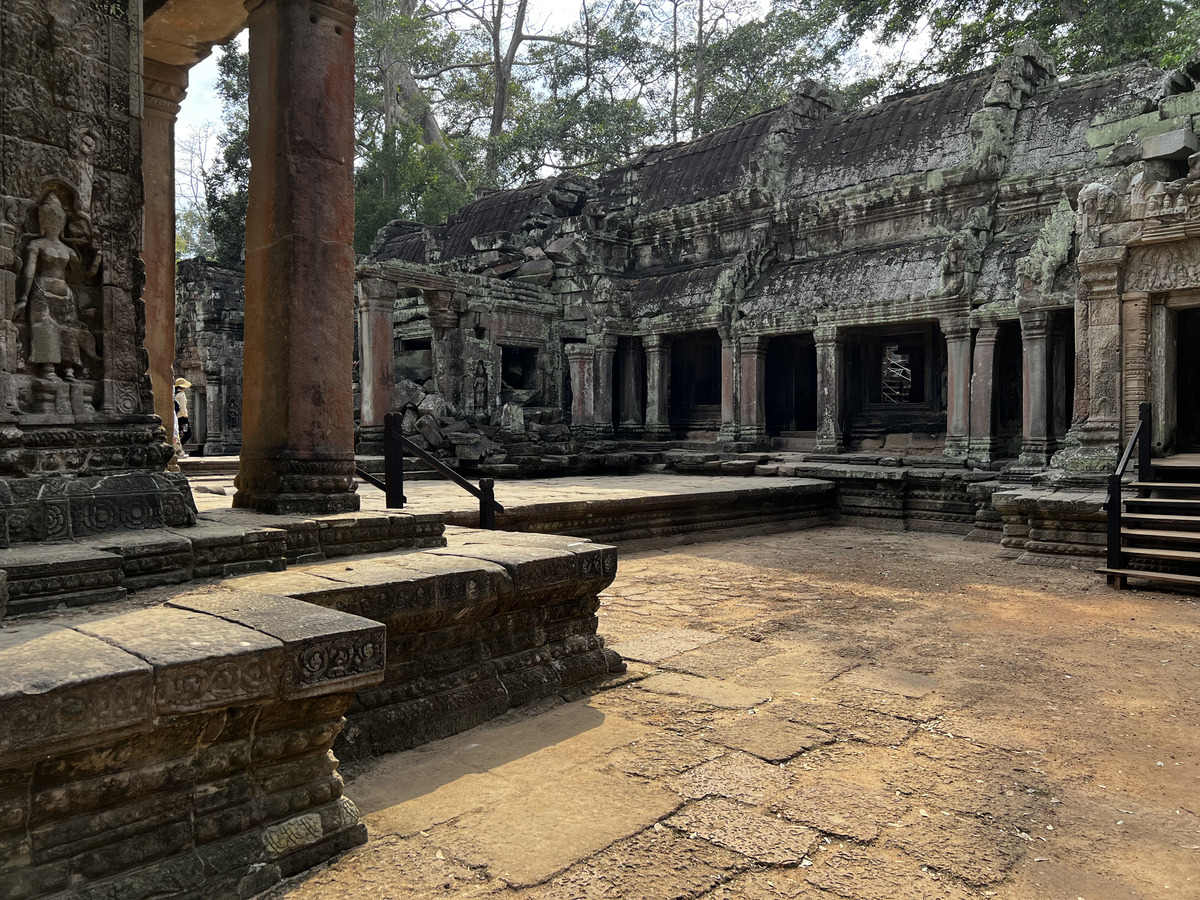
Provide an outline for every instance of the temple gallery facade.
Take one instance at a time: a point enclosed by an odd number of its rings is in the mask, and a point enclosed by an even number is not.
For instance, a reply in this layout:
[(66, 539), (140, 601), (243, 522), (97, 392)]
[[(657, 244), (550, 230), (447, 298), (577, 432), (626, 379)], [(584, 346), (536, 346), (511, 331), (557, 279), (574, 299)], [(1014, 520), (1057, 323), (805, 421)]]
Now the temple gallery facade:
[(440, 227), (395, 221), (379, 233), (372, 257), (358, 269), (359, 324), (370, 365), (363, 365), (363, 424), (372, 426), (392, 402), (395, 378), (426, 382), (463, 413), (494, 414), (506, 403), (563, 409), (576, 435), (635, 439), (697, 438), (763, 448), (772, 439), (826, 454), (866, 451), (936, 455), (947, 464), (1080, 480), (1112, 470), (1142, 401), (1154, 402), (1156, 453), (1200, 450), (1200, 415), (1193, 401), (1200, 347), (1200, 156), (1196, 156), (1200, 64), (1169, 72), (1142, 64), (1080, 78), (1056, 78), (1054, 61), (1033, 44), (1022, 44), (992, 68), (850, 111), (835, 93), (815, 83), (802, 83), (787, 104), (696, 140), (653, 149), (595, 180), (566, 176), (483, 196)]

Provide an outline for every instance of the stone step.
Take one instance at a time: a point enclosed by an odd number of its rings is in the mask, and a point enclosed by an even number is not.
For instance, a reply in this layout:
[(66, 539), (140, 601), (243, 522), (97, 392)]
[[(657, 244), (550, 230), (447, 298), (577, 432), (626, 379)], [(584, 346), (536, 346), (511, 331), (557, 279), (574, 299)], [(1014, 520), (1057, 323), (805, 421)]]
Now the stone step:
[(123, 600), (127, 594), (123, 585), (122, 555), (74, 543), (45, 543), (0, 550), (0, 569), (6, 574), (7, 590), (7, 605), (0, 596), (0, 614), (11, 616), (51, 609), (60, 605), (79, 606)]

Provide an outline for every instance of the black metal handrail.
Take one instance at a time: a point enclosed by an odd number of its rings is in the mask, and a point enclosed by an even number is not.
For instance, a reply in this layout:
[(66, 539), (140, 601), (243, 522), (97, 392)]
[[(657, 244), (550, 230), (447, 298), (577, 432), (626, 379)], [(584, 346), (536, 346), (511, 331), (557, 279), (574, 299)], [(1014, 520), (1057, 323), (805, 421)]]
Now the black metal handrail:
[(495, 515), (505, 511), (503, 506), (495, 500), (493, 478), (480, 478), (478, 487), (449, 467), (436, 457), (414, 443), (404, 436), (401, 429), (402, 416), (397, 413), (387, 413), (384, 418), (384, 480), (378, 479), (357, 466), (356, 472), (360, 478), (385, 492), (385, 506), (390, 509), (402, 509), (408, 500), (403, 492), (404, 484), (403, 456), (406, 451), (430, 465), (439, 475), (453, 482), (479, 500), (480, 510), (479, 520), (481, 528), (495, 530)]
[(1107, 546), (1106, 563), (1108, 569), (1124, 569), (1124, 560), (1121, 538), (1122, 526), (1122, 478), (1131, 458), (1135, 443), (1138, 448), (1137, 492), (1140, 498), (1148, 495), (1154, 476), (1151, 460), (1152, 409), (1150, 402), (1139, 403), (1138, 422), (1128, 442), (1115, 472), (1108, 477), (1107, 497), (1104, 505), (1107, 515)]

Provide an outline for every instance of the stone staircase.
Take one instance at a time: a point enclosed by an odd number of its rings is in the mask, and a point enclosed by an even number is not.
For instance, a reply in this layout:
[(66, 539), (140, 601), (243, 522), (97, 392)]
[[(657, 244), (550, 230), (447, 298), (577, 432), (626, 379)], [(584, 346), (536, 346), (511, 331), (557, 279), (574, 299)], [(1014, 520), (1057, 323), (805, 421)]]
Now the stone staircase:
[(1200, 454), (1180, 454), (1152, 461), (1153, 481), (1133, 483), (1138, 496), (1125, 499), (1122, 505), (1120, 537), (1121, 541), (1121, 564), (1097, 570), (1107, 576), (1109, 583), (1118, 588), (1125, 588), (1128, 577), (1179, 585), (1200, 589)]

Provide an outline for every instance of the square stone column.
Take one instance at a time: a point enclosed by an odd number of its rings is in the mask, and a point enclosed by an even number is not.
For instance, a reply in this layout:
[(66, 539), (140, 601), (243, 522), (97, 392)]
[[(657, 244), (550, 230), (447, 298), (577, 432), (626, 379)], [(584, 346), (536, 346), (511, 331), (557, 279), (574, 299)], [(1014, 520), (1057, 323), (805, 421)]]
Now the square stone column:
[(646, 354), (647, 384), (647, 403), (645, 427), (646, 437), (659, 438), (667, 436), (670, 432), (668, 406), (668, 392), (670, 365), (670, 337), (663, 335), (648, 335), (642, 339)]
[(992, 432), (992, 417), (994, 390), (996, 375), (996, 346), (999, 329), (997, 323), (988, 323), (978, 329), (976, 334), (971, 381), (970, 399), (969, 458), (984, 465), (991, 463), (994, 453), (994, 444)]
[(621, 392), (619, 412), (620, 416), (620, 427), (623, 434), (640, 434), (644, 424), (640, 386), (645, 382), (644, 366), (636, 350), (635, 339), (629, 339), (626, 351), (621, 354)]
[(316, 514), (358, 510), (354, 469), (352, 375), (354, 288), (354, 35), (355, 6), (345, 0), (249, 0), (250, 56), (250, 145), (251, 169), (245, 273), (244, 413), (243, 440), (234, 506), (276, 514)]
[(947, 432), (943, 455), (955, 459), (964, 459), (968, 456), (971, 391), (971, 334), (968, 318), (963, 317), (940, 321), (940, 328), (946, 340), (947, 374)]
[(359, 375), (361, 394), (360, 425), (365, 428), (382, 427), (385, 415), (393, 409), (395, 386), (395, 361), (393, 327), (396, 287), (390, 280), (379, 278), (365, 278), (357, 285), (357, 307), (360, 346)]
[(1049, 403), (1049, 315), (1044, 312), (1031, 312), (1020, 316), (1023, 356), (1023, 402), (1022, 413), (1023, 433), (1020, 466), (1044, 467), (1048, 463), (1051, 450)]
[(170, 440), (173, 418), (173, 363), (176, 355), (175, 286), (175, 125), (188, 83), (187, 70), (146, 58), (144, 62), (143, 85), (144, 122), (142, 132), (144, 207), (143, 260), (146, 272), (145, 298), (146, 332), (145, 341), (154, 400), (154, 412), (162, 419)]
[(844, 387), (844, 341), (836, 326), (820, 326), (813, 332), (816, 352), (817, 384), (817, 420), (816, 453), (835, 454), (844, 452), (842, 399)]
[(765, 377), (766, 339), (760, 336), (750, 335), (741, 337), (739, 344), (740, 356), (740, 436), (742, 440), (763, 441), (767, 438), (765, 418)]
[(718, 440), (728, 442), (736, 441), (739, 436), (739, 427), (736, 414), (735, 366), (737, 357), (736, 340), (728, 328), (721, 328), (719, 332), (721, 340), (721, 425)]
[(594, 433), (601, 436), (609, 436), (613, 434), (613, 367), (617, 339), (615, 335), (604, 335), (600, 345), (595, 348), (594, 374)]
[(577, 434), (589, 436), (595, 432), (595, 381), (596, 347), (584, 343), (566, 344), (564, 350), (567, 358), (568, 370), (572, 390), (571, 429)]

